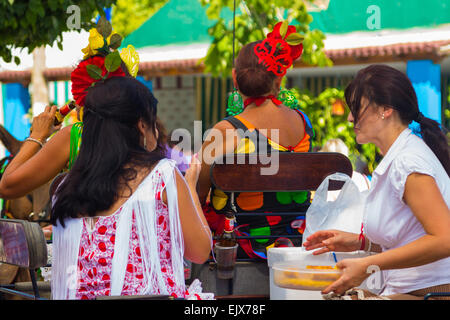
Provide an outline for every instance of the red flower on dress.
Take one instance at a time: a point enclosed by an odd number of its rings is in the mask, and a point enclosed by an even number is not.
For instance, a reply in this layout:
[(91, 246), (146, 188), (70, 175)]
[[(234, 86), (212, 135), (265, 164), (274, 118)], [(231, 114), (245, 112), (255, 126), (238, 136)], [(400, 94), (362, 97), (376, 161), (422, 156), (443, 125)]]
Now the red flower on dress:
[(103, 226), (103, 225), (99, 227), (97, 231), (98, 231), (99, 234), (103, 235), (105, 234), (107, 230), (106, 226)]
[(106, 266), (107, 264), (107, 263), (106, 259), (102, 258), (101, 257), (98, 261), (98, 263), (102, 266)]
[(102, 252), (106, 251), (106, 246), (104, 242), (100, 242), (98, 245), (98, 246), (101, 252), (102, 250)]
[[(81, 61), (75, 69), (71, 74), (72, 90), (72, 94), (76, 102), (80, 106), (84, 106), (85, 100), (87, 93), (87, 89), (93, 85), (94, 83), (100, 81), (94, 79), (90, 77), (87, 71), (86, 66), (91, 64), (99, 67), (102, 71), (102, 76), (106, 76), (107, 72), (104, 61), (105, 61), (105, 57), (101, 56), (94, 56), (82, 61)], [(116, 71), (109, 73), (108, 78), (119, 76), (125, 76), (125, 74), (120, 66)]]

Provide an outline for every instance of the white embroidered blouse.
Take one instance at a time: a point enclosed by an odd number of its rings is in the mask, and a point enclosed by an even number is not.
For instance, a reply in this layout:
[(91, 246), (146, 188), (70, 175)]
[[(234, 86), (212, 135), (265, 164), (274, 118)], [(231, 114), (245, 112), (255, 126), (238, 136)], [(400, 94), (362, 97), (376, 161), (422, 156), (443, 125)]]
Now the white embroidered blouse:
[[(184, 247), (182, 231), (179, 217), (176, 182), (175, 177), (176, 164), (174, 160), (162, 159), (142, 182), (121, 208), (117, 219), (113, 254), (109, 278), (110, 296), (121, 295), (126, 279), (129, 251), (134, 246), (129, 243), (132, 236), (132, 228), (137, 233), (142, 261), (142, 275), (144, 280), (136, 293), (140, 295), (157, 294), (169, 294), (167, 283), (167, 276), (164, 272), (164, 266), (161, 262), (158, 241), (158, 219), (155, 196), (159, 184), (154, 181), (162, 178), (167, 194), (168, 222), (170, 233), (171, 280), (179, 287), (178, 292), (185, 292), (183, 259), (184, 253)], [(85, 218), (65, 219), (65, 229), (58, 224), (53, 230), (52, 298), (56, 300), (65, 299), (76, 299), (80, 288), (80, 274), (78, 262)]]

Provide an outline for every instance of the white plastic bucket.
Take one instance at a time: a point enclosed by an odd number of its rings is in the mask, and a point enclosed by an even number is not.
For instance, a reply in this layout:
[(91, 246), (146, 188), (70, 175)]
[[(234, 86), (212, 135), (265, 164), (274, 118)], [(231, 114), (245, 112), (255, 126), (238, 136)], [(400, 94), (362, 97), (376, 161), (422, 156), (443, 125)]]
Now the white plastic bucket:
[[(267, 260), (269, 269), (270, 289), (270, 300), (323, 300), (321, 291), (287, 289), (279, 287), (274, 284), (273, 275), (273, 265), (278, 262), (297, 261), (301, 261), (307, 264), (314, 265), (332, 265), (336, 263), (331, 252), (313, 256), (312, 251), (307, 251), (302, 247), (284, 247), (282, 248), (270, 248), (268, 251), (268, 258)], [(374, 282), (373, 277), (381, 277), (381, 272), (374, 273), (360, 285), (359, 288), (366, 289), (378, 295), (382, 285), (382, 279), (377, 279), (378, 281)], [(369, 254), (361, 250), (347, 253), (343, 252), (335, 252), (337, 261), (352, 258), (361, 258), (366, 256)], [(378, 283), (377, 288), (368, 288), (367, 283)]]

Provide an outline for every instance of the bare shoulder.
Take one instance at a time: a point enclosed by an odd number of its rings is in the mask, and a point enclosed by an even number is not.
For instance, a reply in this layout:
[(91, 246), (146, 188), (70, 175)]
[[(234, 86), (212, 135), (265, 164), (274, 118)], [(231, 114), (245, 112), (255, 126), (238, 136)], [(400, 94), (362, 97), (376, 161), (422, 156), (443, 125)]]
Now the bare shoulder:
[(215, 124), (213, 128), (224, 132), (227, 130), (231, 129), (235, 129), (235, 128), (229, 121), (223, 120)]

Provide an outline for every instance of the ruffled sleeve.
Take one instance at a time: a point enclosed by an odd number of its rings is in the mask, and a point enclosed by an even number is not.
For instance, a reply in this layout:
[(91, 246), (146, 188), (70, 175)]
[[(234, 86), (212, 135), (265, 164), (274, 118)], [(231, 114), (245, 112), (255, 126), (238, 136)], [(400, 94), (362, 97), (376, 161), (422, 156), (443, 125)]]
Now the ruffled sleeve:
[(393, 160), (389, 173), (389, 179), (394, 191), (395, 195), (403, 202), (403, 198), (406, 181), (409, 175), (413, 173), (418, 173), (428, 175), (435, 179), (435, 171), (431, 165), (424, 158), (417, 154), (410, 154), (406, 154), (400, 155), (397, 158)]

